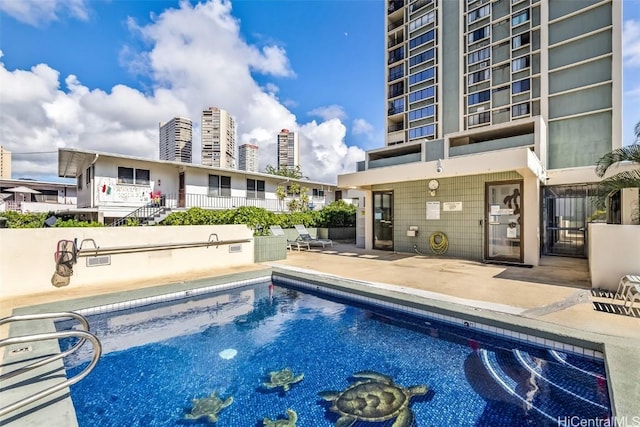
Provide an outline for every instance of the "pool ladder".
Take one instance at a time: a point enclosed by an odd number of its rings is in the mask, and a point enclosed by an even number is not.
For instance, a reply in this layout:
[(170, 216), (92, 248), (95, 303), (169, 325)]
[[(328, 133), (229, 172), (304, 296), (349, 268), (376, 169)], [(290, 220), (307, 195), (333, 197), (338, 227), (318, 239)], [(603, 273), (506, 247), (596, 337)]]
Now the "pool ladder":
[[(21, 321), (70, 318), (78, 320), (82, 329), (78, 330), (74, 329), (70, 330), (18, 336), (0, 340), (0, 348), (13, 345), (17, 345), (50, 340), (74, 337), (80, 339), (66, 351), (42, 357), (37, 361), (0, 375), (0, 381), (4, 382), (8, 379), (18, 376), (61, 359), (73, 353), (84, 345), (89, 340), (93, 346), (93, 353), (91, 361), (79, 374), (60, 383), (30, 395), (0, 409), (0, 417), (53, 394), (78, 382), (89, 374), (96, 365), (102, 353), (102, 345), (98, 338), (89, 331), (89, 325), (87, 319), (78, 313), (70, 312), (49, 313), (25, 315), (16, 315), (0, 319), (0, 325)], [(5, 368), (4, 360), (0, 367)]]

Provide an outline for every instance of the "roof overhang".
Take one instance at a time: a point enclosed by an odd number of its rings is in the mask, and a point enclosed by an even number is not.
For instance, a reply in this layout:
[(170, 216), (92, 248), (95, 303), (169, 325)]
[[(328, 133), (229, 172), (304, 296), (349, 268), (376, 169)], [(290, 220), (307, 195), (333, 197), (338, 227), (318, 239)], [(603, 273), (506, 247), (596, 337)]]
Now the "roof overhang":
[[(534, 177), (543, 182), (546, 178), (546, 172), (540, 160), (528, 146), (447, 158), (438, 161), (416, 162), (399, 165), (369, 169), (365, 171), (342, 175), (338, 175), (338, 188), (370, 189), (374, 185), (440, 178), (486, 174), (500, 172), (515, 171), (524, 177)], [(442, 163), (441, 171), (438, 172), (438, 162)]]

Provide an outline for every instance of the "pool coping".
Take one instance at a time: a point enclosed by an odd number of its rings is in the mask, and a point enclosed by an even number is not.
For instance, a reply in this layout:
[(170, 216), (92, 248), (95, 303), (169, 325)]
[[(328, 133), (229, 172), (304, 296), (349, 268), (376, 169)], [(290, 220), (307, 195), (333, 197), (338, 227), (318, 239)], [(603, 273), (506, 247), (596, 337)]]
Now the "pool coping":
[[(13, 314), (24, 314), (65, 311), (76, 311), (92, 314), (108, 310), (130, 308), (132, 301), (138, 301), (142, 305), (175, 299), (255, 283), (259, 279), (268, 280), (282, 278), (294, 281), (303, 281), (339, 296), (344, 296), (345, 292), (358, 298), (373, 299), (391, 308), (412, 313), (424, 311), (434, 314), (436, 320), (473, 328), (483, 332), (506, 337), (533, 344), (550, 346), (563, 351), (582, 352), (587, 356), (604, 358), (612, 410), (614, 417), (630, 419), (639, 414), (640, 386), (630, 372), (640, 372), (640, 342), (633, 345), (621, 338), (584, 331), (511, 313), (496, 311), (485, 307), (481, 308), (441, 299), (428, 298), (420, 295), (414, 290), (393, 285), (377, 284), (373, 286), (368, 282), (315, 272), (274, 266), (270, 268), (188, 281), (176, 282), (145, 288), (42, 304), (14, 309)], [(68, 391), (58, 393), (43, 401), (27, 406), (13, 415), (0, 419), (0, 426), (43, 425), (44, 421), (51, 427), (73, 427), (78, 425)], [(32, 321), (11, 325), (10, 336), (56, 330), (53, 321)], [(44, 346), (30, 356), (59, 350), (57, 343), (43, 342)], [(20, 387), (20, 392), (27, 395), (35, 389), (42, 389), (43, 382), (34, 382), (28, 386)], [(4, 389), (9, 388), (9, 394), (16, 396), (16, 390), (11, 388), (11, 384), (5, 384)], [(64, 369), (62, 361), (53, 368)], [(5, 353), (3, 363), (8, 359)], [(42, 374), (39, 369), (33, 373)], [(8, 401), (20, 399), (14, 397)]]

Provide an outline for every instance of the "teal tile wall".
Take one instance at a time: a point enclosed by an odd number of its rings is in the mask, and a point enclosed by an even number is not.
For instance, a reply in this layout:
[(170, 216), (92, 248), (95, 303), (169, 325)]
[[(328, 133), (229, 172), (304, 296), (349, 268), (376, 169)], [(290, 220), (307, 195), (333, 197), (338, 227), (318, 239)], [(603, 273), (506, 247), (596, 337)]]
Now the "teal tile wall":
[[(483, 260), (484, 240), (484, 225), (479, 222), (484, 220), (485, 182), (505, 181), (523, 179), (517, 172), (499, 173), (438, 179), (440, 184), (435, 197), (430, 196), (427, 186), (428, 180), (374, 186), (372, 191), (383, 190), (394, 190), (394, 250), (398, 252), (414, 252), (414, 243), (421, 254), (434, 255), (429, 246), (429, 238), (432, 233), (438, 231), (446, 234), (449, 242), (448, 251), (442, 256), (478, 260)], [(426, 220), (426, 201), (439, 201), (441, 205), (440, 220)], [(442, 212), (442, 205), (446, 202), (462, 202), (462, 211)], [(406, 233), (410, 226), (419, 226), (418, 237), (408, 237)]]

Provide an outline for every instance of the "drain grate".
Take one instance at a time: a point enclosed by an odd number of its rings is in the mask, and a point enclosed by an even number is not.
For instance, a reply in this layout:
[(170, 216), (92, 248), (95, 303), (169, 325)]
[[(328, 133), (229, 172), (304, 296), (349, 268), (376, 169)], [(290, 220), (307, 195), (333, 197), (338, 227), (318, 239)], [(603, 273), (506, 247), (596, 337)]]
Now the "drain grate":
[(9, 354), (12, 355), (27, 353), (32, 351), (33, 350), (31, 346), (24, 346), (26, 347), (14, 348), (10, 350), (9, 349)]
[(104, 256), (100, 256), (90, 257), (86, 258), (86, 266), (89, 267), (93, 267), (110, 265), (110, 255), (102, 255)]

